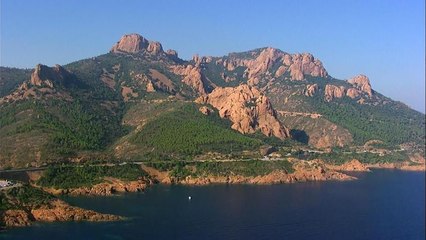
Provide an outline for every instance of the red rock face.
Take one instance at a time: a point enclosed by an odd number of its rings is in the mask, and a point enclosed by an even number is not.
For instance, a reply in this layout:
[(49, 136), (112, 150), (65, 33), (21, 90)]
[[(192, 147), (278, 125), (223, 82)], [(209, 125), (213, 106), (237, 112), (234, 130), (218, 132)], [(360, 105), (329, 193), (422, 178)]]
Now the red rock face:
[(162, 52), (163, 52), (162, 45), (158, 42), (149, 42), (149, 44), (147, 48), (147, 51), (153, 54), (158, 54)]
[(177, 65), (170, 68), (172, 72), (176, 73), (175, 74), (183, 76), (182, 82), (186, 84), (196, 91), (199, 95), (205, 95), (207, 94), (206, 87), (206, 83), (207, 81), (203, 75), (200, 68), (198, 63), (198, 65), (194, 66), (192, 65), (188, 65), (185, 67), (181, 65)]
[(54, 83), (63, 83), (65, 79), (70, 73), (61, 66), (59, 65), (55, 65), (55, 66), (51, 68), (47, 66), (39, 64), (35, 67), (35, 69), (31, 76), (30, 83), (35, 86), (46, 86), (52, 88), (54, 87)]
[(283, 63), (291, 64), (289, 68), (292, 81), (293, 80), (301, 80), (305, 79), (305, 75), (309, 75), (313, 77), (324, 77), (329, 76), (327, 72), (320, 61), (314, 58), (312, 54), (308, 53), (304, 53), (302, 54), (297, 54), (289, 55), (284, 59)]
[(138, 34), (128, 34), (130, 35), (126, 35), (122, 36), (120, 40), (112, 47), (111, 52), (119, 52), (136, 53), (141, 51), (142, 50), (147, 48), (149, 44), (149, 41), (140, 35)]
[(268, 98), (262, 94), (260, 92), (257, 88), (244, 84), (234, 88), (233, 87), (217, 88), (211, 93), (206, 96), (199, 97), (196, 102), (203, 103), (208, 103), (217, 109), (221, 118), (227, 118), (233, 123), (231, 127), (236, 130), (242, 133), (253, 133), (259, 130), (266, 136), (274, 136), (283, 139), (290, 136), (288, 129), (280, 123), (272, 106)]
[(177, 58), (178, 58), (178, 53), (174, 50), (170, 49), (166, 51), (166, 54), (172, 57)]
[[(124, 35), (112, 48), (110, 52), (117, 53), (133, 53), (146, 52), (155, 55), (162, 53), (163, 53), (163, 49), (161, 44), (158, 42), (153, 41), (149, 41), (140, 35), (138, 34), (130, 34), (128, 35)], [(177, 52), (176, 55), (177, 57)]]
[(368, 94), (369, 97), (372, 97), (373, 94), (370, 82), (368, 77), (364, 75), (359, 75), (355, 77), (348, 80), (348, 83), (352, 84), (355, 88), (367, 94)]
[(345, 88), (342, 86), (337, 86), (329, 84), (327, 84), (325, 88), (325, 99), (326, 101), (330, 101), (334, 99), (335, 98), (342, 98), (344, 95), (345, 97)]
[(305, 90), (304, 91), (304, 95), (310, 97), (314, 96), (314, 95), (318, 90), (318, 85), (316, 84), (310, 84), (312, 85), (307, 85)]
[(325, 77), (329, 75), (320, 61), (316, 59), (310, 53), (296, 54), (289, 54), (273, 48), (265, 48), (256, 56), (254, 52), (253, 59), (241, 59), (235, 58), (222, 61), (223, 65), (228, 71), (232, 71), (237, 67), (242, 66), (247, 68), (245, 72), (250, 85), (256, 85), (261, 77), (262, 74), (265, 74), (272, 70), (272, 66), (279, 64), (280, 65), (275, 72), (275, 77), (281, 77), (285, 72), (289, 72), (291, 80), (304, 80), (307, 75), (315, 77)]
[(360, 96), (360, 93), (361, 91), (355, 88), (349, 88), (347, 91), (346, 95), (351, 98), (354, 99)]

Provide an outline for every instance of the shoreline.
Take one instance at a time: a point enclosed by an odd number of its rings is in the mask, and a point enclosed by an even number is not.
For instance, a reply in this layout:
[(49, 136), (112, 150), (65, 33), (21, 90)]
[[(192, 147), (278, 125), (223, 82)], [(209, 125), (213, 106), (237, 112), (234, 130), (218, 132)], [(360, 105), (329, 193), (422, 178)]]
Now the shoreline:
[[(252, 176), (233, 175), (223, 176), (210, 175), (196, 176), (189, 175), (184, 178), (170, 177), (170, 171), (160, 171), (154, 168), (146, 166), (140, 167), (149, 174), (150, 179), (140, 179), (133, 181), (125, 181), (114, 178), (104, 178), (104, 181), (89, 187), (83, 187), (64, 189), (58, 189), (39, 186), (32, 184), (30, 186), (55, 196), (65, 195), (72, 196), (102, 196), (106, 197), (126, 193), (144, 192), (149, 187), (156, 184), (167, 185), (205, 186), (215, 184), (229, 184), (236, 185), (240, 184), (261, 185), (286, 184), (292, 183), (305, 182), (346, 181), (357, 180), (357, 178), (346, 173), (351, 172), (370, 172), (375, 169), (407, 171), (425, 172), (426, 168), (425, 164), (410, 165), (406, 162), (402, 164), (387, 163), (381, 164), (362, 164), (358, 160), (354, 159), (341, 165), (326, 164), (323, 160), (318, 159), (307, 161), (300, 160), (296, 161), (292, 161), (293, 165), (294, 171), (290, 173), (282, 170), (274, 170), (266, 175)], [(11, 227), (20, 227), (29, 226), (34, 222), (86, 221), (117, 221), (124, 220), (124, 217), (109, 214), (105, 214), (72, 206), (62, 200), (55, 198), (54, 200), (42, 206), (32, 208), (28, 207), (25, 211), (21, 209), (11, 209), (0, 212), (0, 216), (4, 225), (4, 229)], [(32, 176), (31, 180), (37, 179)]]

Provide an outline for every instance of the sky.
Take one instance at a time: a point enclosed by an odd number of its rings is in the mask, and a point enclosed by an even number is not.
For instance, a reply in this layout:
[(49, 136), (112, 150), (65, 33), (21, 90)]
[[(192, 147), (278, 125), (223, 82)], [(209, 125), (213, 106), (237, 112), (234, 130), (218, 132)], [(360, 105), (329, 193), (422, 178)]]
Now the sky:
[(104, 54), (126, 33), (138, 33), (148, 39), (161, 42), (164, 49), (176, 49), (182, 59), (190, 59), (194, 54), (220, 56), (233, 52), (245, 51), (266, 46), (274, 47), (290, 53), (309, 52), (322, 61), (329, 74), (337, 79), (347, 79), (359, 74), (366, 74), (370, 79), (373, 89), (395, 100), (401, 101), (418, 111), (425, 112), (425, 0), (305, 0), (301, 1), (287, 0), (183, 0), (179, 1), (165, 0), (0, 0), (0, 66), (32, 68), (39, 63), (50, 65), (57, 64), (65, 64), (81, 59)]

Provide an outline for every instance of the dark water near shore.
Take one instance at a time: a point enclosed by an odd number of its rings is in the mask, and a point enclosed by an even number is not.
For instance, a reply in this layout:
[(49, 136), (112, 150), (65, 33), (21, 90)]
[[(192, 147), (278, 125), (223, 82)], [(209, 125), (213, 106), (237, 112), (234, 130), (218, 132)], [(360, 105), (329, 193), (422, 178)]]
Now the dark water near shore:
[[(357, 174), (360, 180), (347, 182), (323, 182), (265, 186), (239, 185), (230, 186), (220, 185), (198, 187), (176, 186), (156, 186), (141, 194), (130, 194), (114, 197), (90, 197), (66, 198), (71, 204), (107, 213), (111, 213), (129, 217), (128, 221), (104, 223), (65, 223), (37, 224), (28, 228), (13, 229), (0, 234), (0, 239), (376, 239), (425, 239), (425, 174), (420, 172), (407, 172), (392, 170), (375, 170), (374, 172)], [(188, 200), (188, 196), (192, 196), (192, 200)]]

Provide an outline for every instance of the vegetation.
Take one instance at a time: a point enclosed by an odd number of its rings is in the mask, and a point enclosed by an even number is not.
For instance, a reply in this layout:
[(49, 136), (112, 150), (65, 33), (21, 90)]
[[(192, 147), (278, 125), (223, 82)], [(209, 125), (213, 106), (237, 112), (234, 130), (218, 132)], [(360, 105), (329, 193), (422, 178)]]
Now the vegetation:
[(240, 161), (218, 162), (214, 161), (196, 162), (171, 161), (169, 162), (151, 162), (146, 164), (161, 171), (170, 171), (170, 175), (179, 179), (182, 179), (190, 175), (195, 177), (212, 175), (217, 176), (230, 176), (235, 175), (248, 176), (256, 176), (268, 174), (275, 170), (283, 170), (290, 173), (294, 171), (291, 163), (285, 160), (275, 161), (249, 160), (244, 161)]
[[(79, 101), (67, 102), (58, 100), (44, 103), (38, 102), (30, 102), (14, 103), (0, 107), (0, 129), (9, 125), (15, 125), (8, 131), (8, 135), (30, 132), (34, 130), (43, 130), (51, 136), (48, 144), (44, 147), (46, 151), (59, 154), (70, 154), (80, 150), (101, 150), (116, 137), (123, 134), (124, 130), (120, 126), (120, 117), (116, 115), (109, 117), (104, 117), (108, 114), (107, 110), (88, 104)], [(31, 111), (30, 117), (19, 124), (15, 124), (24, 111)]]
[(145, 177), (148, 175), (141, 168), (132, 164), (109, 166), (94, 166), (85, 164), (87, 165), (68, 165), (52, 166), (47, 169), (37, 183), (38, 184), (45, 187), (62, 188), (60, 189), (74, 188), (94, 185), (102, 182), (105, 177), (117, 178), (126, 181), (136, 180), (141, 177)]
[(396, 152), (392, 152), (387, 154), (382, 154), (367, 152), (355, 153), (357, 152), (338, 152), (334, 151), (330, 153), (318, 154), (310, 154), (302, 153), (298, 155), (301, 159), (310, 160), (319, 158), (332, 164), (340, 165), (350, 160), (355, 159), (359, 160), (362, 163), (368, 164), (385, 163), (394, 163), (406, 161), (409, 157), (405, 151)]
[(22, 83), (26, 80), (29, 80), (31, 75), (31, 70), (27, 69), (23, 69), (4, 67), (0, 67), (0, 98), (9, 94), (14, 90)]
[(0, 191), (0, 210), (15, 209), (24, 209), (29, 207), (34, 208), (40, 207), (40, 206), (48, 204), (48, 203), (55, 198), (51, 195), (37, 188), (32, 187), (28, 185), (24, 185), (20, 187), (16, 187), (5, 190)]
[(363, 144), (369, 140), (380, 140), (392, 144), (399, 144), (407, 142), (416, 142), (424, 147), (425, 139), (425, 120), (424, 115), (412, 109), (401, 103), (388, 100), (386, 104), (380, 104), (376, 106), (373, 104), (359, 104), (349, 98), (336, 99), (326, 104), (319, 93), (312, 98), (307, 98), (317, 111), (322, 114), (331, 121), (349, 130), (353, 136), (354, 140), (356, 144)]
[[(195, 104), (186, 104), (168, 112), (161, 114), (158, 118), (147, 123), (142, 130), (131, 138), (131, 142), (142, 146), (150, 150), (151, 154), (156, 154), (161, 157), (179, 157), (192, 156), (207, 151), (213, 151), (225, 153), (232, 151), (250, 150), (260, 146), (262, 142), (260, 140), (248, 137), (230, 129), (229, 122), (220, 118), (217, 114), (213, 114), (206, 116), (200, 113)], [(232, 144), (232, 150), (229, 148)]]

